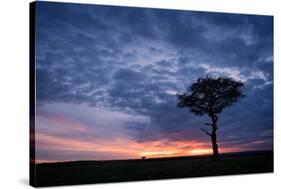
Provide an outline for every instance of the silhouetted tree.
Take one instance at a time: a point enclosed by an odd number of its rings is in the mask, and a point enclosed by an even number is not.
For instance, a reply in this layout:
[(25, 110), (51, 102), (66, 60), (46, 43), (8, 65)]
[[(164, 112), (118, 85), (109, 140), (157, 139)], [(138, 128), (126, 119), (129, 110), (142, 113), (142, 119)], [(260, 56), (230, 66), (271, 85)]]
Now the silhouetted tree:
[(207, 134), (211, 138), (213, 153), (215, 160), (219, 160), (220, 158), (218, 149), (216, 132), (218, 128), (217, 124), (218, 118), (218, 114), (222, 112), (224, 108), (231, 105), (242, 97), (244, 97), (241, 90), (244, 84), (231, 78), (221, 78), (223, 77), (215, 78), (208, 77), (204, 78), (200, 78), (196, 81), (188, 88), (186, 92), (182, 94), (178, 94), (178, 107), (182, 108), (187, 107), (192, 112), (196, 115), (202, 116), (206, 114), (210, 117), (212, 123), (206, 123), (204, 124), (211, 127), (211, 132), (210, 132), (203, 128), (200, 129)]

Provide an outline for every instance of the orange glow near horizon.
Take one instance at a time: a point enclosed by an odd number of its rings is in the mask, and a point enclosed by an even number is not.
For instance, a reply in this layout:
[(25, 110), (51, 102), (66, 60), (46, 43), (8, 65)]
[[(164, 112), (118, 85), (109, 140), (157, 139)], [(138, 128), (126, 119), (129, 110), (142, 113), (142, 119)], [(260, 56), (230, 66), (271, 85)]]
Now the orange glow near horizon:
[(212, 149), (193, 149), (195, 150), (191, 150), (190, 153), (193, 155), (201, 155), (212, 154)]
[[(129, 159), (138, 159), (142, 157), (151, 158), (171, 157), (184, 156), (204, 155), (208, 154), (212, 154), (211, 144), (207, 142), (191, 141), (182, 141), (170, 142), (169, 144), (165, 144), (165, 141), (161, 140), (139, 143), (133, 141), (129, 139), (120, 139), (120, 138), (109, 141), (102, 141), (97, 142), (93, 141), (84, 141), (76, 139), (67, 138), (63, 138), (49, 135), (50, 134), (37, 133), (35, 136), (36, 142), (36, 146), (38, 149), (53, 150), (61, 150), (63, 154), (63, 152), (70, 152), (75, 153), (79, 156), (80, 153), (85, 152), (89, 154), (93, 154), (98, 153), (112, 154), (112, 158), (94, 158), (91, 160)], [(66, 158), (63, 160), (59, 160), (55, 159), (51, 160), (44, 160), (39, 158), (34, 161), (38, 163), (62, 161), (67, 161), (80, 160), (79, 158), (73, 159)], [(232, 152), (239, 151), (242, 149), (232, 148), (220, 148), (220, 153), (228, 152)]]
[[(153, 137), (160, 139), (146, 141), (138, 142), (127, 132), (126, 128), (121, 126), (127, 119), (131, 119), (128, 115), (118, 114), (115, 112), (109, 112), (110, 115), (113, 115), (114, 120), (108, 120), (104, 117), (82, 121), (76, 118), (57, 113), (49, 113), (47, 111), (37, 116), (36, 122), (35, 133), (31, 135), (31, 140), (35, 140), (35, 160), (31, 160), (37, 163), (44, 163), (70, 161), (87, 160), (105, 160), (128, 159), (153, 158), (208, 155), (213, 153), (211, 141), (207, 140), (196, 140), (195, 131), (189, 129), (170, 132), (156, 132)], [(243, 151), (256, 150), (256, 147), (267, 143), (266, 139), (258, 138), (255, 140), (236, 144), (231, 141), (218, 143), (220, 153), (239, 152)], [(180, 138), (179, 136), (192, 136), (193, 140), (168, 140)], [(120, 121), (115, 128), (115, 119)], [(87, 112), (90, 110), (87, 108)]]

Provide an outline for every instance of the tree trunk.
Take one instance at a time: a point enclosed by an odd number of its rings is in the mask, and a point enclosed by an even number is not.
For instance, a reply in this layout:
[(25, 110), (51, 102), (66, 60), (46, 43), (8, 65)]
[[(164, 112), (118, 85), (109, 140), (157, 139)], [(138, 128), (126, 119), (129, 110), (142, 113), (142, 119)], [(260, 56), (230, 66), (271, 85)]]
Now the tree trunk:
[(216, 132), (212, 133), (211, 138), (213, 150), (213, 155), (215, 160), (220, 160), (220, 156), (219, 155), (217, 141), (216, 137), (216, 133), (214, 133)]
[(218, 149), (217, 140), (216, 132), (217, 130), (217, 121), (218, 119), (216, 115), (212, 115), (212, 130), (211, 137), (213, 152), (214, 159), (218, 161), (219, 159), (220, 161), (220, 157)]

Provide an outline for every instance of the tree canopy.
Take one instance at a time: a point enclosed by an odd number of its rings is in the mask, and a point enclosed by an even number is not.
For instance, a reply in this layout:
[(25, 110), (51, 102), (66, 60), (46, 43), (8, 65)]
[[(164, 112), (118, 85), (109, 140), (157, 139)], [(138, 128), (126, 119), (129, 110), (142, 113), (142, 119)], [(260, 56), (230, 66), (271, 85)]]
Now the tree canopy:
[(237, 81), (231, 78), (225, 78), (221, 77), (217, 78), (207, 77), (205, 78), (200, 78), (189, 87), (186, 92), (182, 94), (178, 94), (178, 107), (182, 108), (189, 107), (191, 112), (195, 113), (197, 115), (201, 115), (201, 116), (206, 114), (210, 116), (221, 113), (224, 108), (239, 100), (239, 98), (244, 97), (241, 90), (244, 85), (241, 81)]

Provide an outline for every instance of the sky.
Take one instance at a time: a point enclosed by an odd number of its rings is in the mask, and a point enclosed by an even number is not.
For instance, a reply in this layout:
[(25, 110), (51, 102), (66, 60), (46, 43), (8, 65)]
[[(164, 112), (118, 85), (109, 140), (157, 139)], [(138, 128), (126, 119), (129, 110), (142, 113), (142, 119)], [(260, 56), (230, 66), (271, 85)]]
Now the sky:
[(210, 138), (200, 130), (209, 119), (207, 116), (196, 116), (187, 109), (178, 109), (176, 93), (183, 93), (198, 77), (229, 77), (243, 82), (245, 98), (227, 108), (219, 115), (217, 136), (220, 153), (255, 150), (273, 150), (273, 16), (231, 14), (187, 11), (119, 7), (60, 3), (36, 2), (36, 48), (36, 97), (35, 158), (36, 162), (49, 162), (85, 160), (137, 159), (144, 156), (149, 158), (158, 157), (200, 155), (212, 153)]

